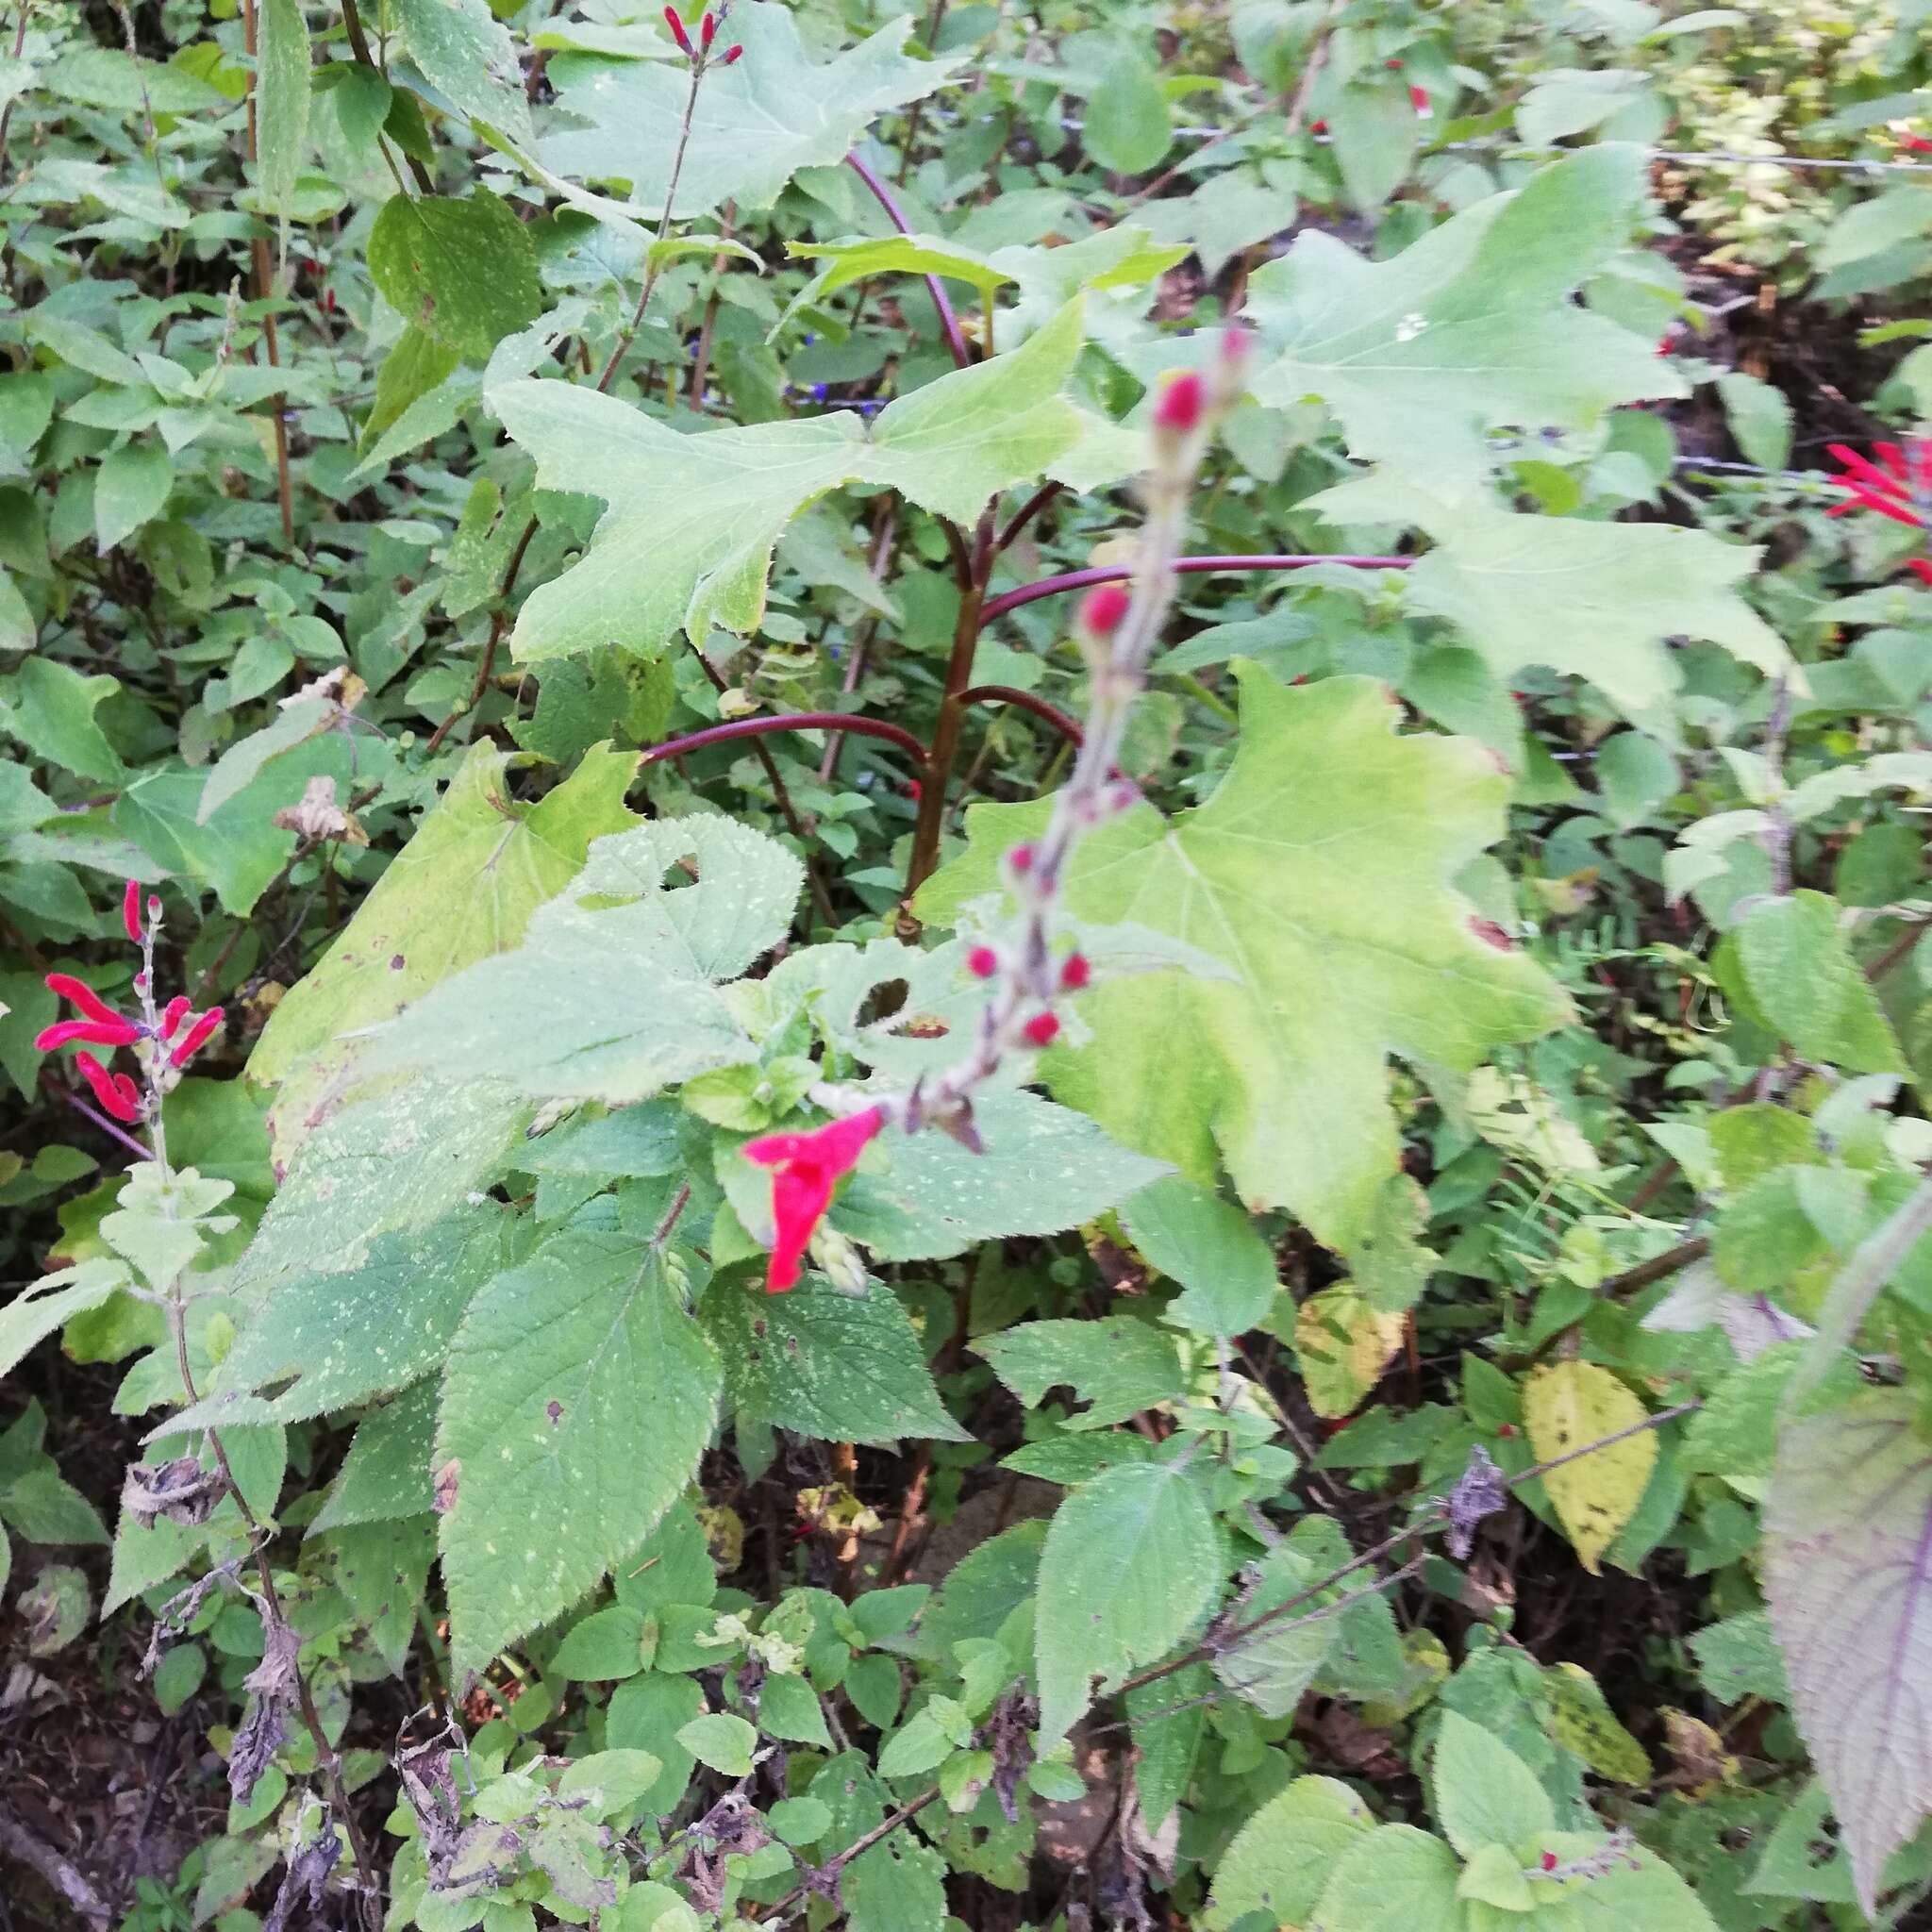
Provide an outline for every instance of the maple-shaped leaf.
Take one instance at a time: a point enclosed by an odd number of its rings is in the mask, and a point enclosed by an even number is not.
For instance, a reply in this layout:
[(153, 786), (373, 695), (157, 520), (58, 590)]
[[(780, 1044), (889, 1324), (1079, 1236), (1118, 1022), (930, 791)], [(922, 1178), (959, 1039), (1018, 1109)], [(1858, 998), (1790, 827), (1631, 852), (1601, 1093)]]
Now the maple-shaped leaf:
[[(1241, 737), (1232, 768), (1209, 801), (1170, 822), (1145, 804), (1093, 833), (1076, 854), (1064, 896), (1073, 917), (1122, 919), (1179, 939), (1230, 969), (1227, 980), (1147, 974), (1101, 983), (1079, 999), (1093, 1042), (1048, 1055), (1045, 1074), (1057, 1096), (1097, 1119), (1116, 1140), (1211, 1182), (1218, 1152), (1249, 1207), (1288, 1207), (1327, 1244), (1348, 1251), (1370, 1234), (1379, 1190), (1396, 1168), (1400, 1140), (1388, 1095), (1388, 1055), (1467, 1069), (1498, 1043), (1532, 1038), (1566, 1018), (1566, 998), (1529, 958), (1486, 941), (1453, 879), (1503, 831), (1508, 782), (1489, 753), (1467, 740), (1397, 733), (1398, 713), (1381, 684), (1348, 675), (1291, 691), (1253, 663), (1239, 663)], [(968, 901), (999, 890), (999, 854), (1042, 825), (1044, 803), (978, 807), (968, 813), (969, 852), (929, 880), (915, 908), (923, 919), (944, 924)]]
[(586, 557), (525, 601), (512, 637), (512, 655), (526, 662), (617, 644), (640, 652), (656, 652), (682, 626), (700, 644), (712, 625), (746, 635), (761, 620), (773, 547), (791, 517), (827, 491), (852, 481), (895, 489), (933, 513), (969, 522), (997, 491), (1040, 475), (1081, 442), (1094, 422), (1062, 393), (1084, 338), (1076, 302), (1014, 353), (943, 376), (890, 405), (869, 428), (855, 410), (685, 436), (624, 402), (563, 381), (516, 380), (491, 390), (490, 400), (509, 434), (536, 458), (541, 486), (600, 496), (608, 506)]
[(1932, 1443), (1920, 1433), (1911, 1394), (1884, 1389), (1785, 1425), (1763, 1518), (1765, 1584), (1773, 1628), (1783, 1655), (1799, 1728), (1830, 1794), (1864, 1910), (1873, 1916), (1887, 1859), (1932, 1809)]
[(1422, 527), (1435, 545), (1407, 572), (1402, 592), (1408, 608), (1447, 619), (1504, 682), (1530, 664), (1589, 678), (1625, 713), (1672, 733), (1666, 706), (1681, 680), (1664, 641), (1673, 636), (1709, 641), (1765, 674), (1802, 679), (1780, 637), (1739, 596), (1737, 588), (1757, 566), (1762, 550), (1670, 525), (1618, 523), (1516, 513), (1484, 501), (1450, 503), (1388, 469), (1335, 487), (1311, 501), (1339, 523), (1402, 522)]
[(1607, 144), (1591, 147), (1538, 173), (1521, 190), (1485, 199), (1450, 219), (1387, 261), (1372, 261), (1321, 231), (1304, 231), (1284, 256), (1255, 273), (1246, 311), (1274, 359), (1257, 366), (1252, 391), (1263, 404), (1285, 407), (1316, 396), (1333, 410), (1354, 455), (1419, 468), (1439, 481), (1482, 476), (1491, 464), (1490, 429), (1585, 428), (1618, 403), (1688, 393), (1681, 375), (1654, 355), (1655, 343), (1574, 304), (1571, 292), (1626, 243), (1642, 203), (1645, 165), (1640, 149)]
[[(902, 52), (914, 20), (905, 13), (858, 44), (820, 64), (807, 55), (789, 8), (756, 6), (733, 9), (724, 37), (741, 42), (744, 55), (728, 67), (714, 65), (699, 90), (672, 213), (684, 220), (735, 200), (741, 213), (769, 207), (800, 168), (840, 164), (876, 116), (928, 95), (970, 57), (963, 52), (935, 60), (913, 59)], [(541, 144), (541, 158), (550, 170), (582, 180), (628, 183), (630, 212), (656, 217), (663, 211), (690, 91), (690, 75), (682, 61), (611, 61), (592, 55), (564, 54), (549, 66), (560, 112), (586, 125), (556, 133)]]

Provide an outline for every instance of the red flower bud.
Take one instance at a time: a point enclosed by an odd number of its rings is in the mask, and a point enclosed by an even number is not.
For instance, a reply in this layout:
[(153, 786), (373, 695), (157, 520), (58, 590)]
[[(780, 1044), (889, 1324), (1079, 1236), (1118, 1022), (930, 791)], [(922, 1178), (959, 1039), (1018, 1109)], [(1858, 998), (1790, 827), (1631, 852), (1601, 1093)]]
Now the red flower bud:
[(1557, 1856), (1554, 1852), (1546, 1851), (1541, 1856), (1541, 1868), (1545, 1874), (1557, 1871), (1558, 1861)]
[(773, 1293), (786, 1292), (795, 1285), (813, 1232), (829, 1207), (837, 1182), (855, 1167), (864, 1149), (885, 1125), (884, 1109), (873, 1107), (808, 1132), (778, 1132), (747, 1142), (741, 1151), (746, 1158), (772, 1169), (774, 1240), (768, 1269), (767, 1291)]
[(1514, 952), (1517, 943), (1505, 928), (1493, 922), (1478, 916), (1468, 920), (1469, 929), (1484, 942), (1500, 951)]
[(741, 44), (733, 44), (724, 55), (723, 64), (727, 67), (735, 63), (742, 55), (743, 49)]
[(1124, 585), (1108, 582), (1090, 591), (1080, 606), (1079, 622), (1088, 633), (1096, 638), (1107, 638), (1114, 632), (1124, 619), (1131, 605), (1131, 594)]
[(1430, 98), (1426, 90), (1419, 85), (1411, 85), (1409, 91), (1412, 107), (1419, 115), (1427, 116), (1431, 113)]
[(1076, 952), (1068, 956), (1060, 968), (1059, 982), (1062, 989), (1071, 991), (1082, 990), (1090, 984), (1091, 975), (1091, 962), (1081, 954)]
[(72, 1003), (89, 1019), (103, 1024), (124, 1024), (125, 1017), (105, 1003), (92, 989), (74, 975), (62, 973), (54, 973), (46, 974), (44, 983), (56, 995)]
[(1507, 1423), (1499, 1425), (1496, 1432), (1500, 1440), (1512, 1440), (1518, 1435), (1517, 1426)]
[(1900, 145), (1904, 151), (1914, 153), (1924, 153), (1932, 152), (1932, 139), (1916, 135), (1903, 137)]
[(1198, 371), (1188, 370), (1172, 375), (1161, 390), (1154, 410), (1154, 422), (1158, 428), (1176, 434), (1188, 434), (1198, 425), (1206, 407), (1206, 386)]
[(1325, 120), (1319, 119), (1312, 123), (1310, 131), (1314, 134), (1320, 136), (1325, 136), (1328, 131), (1328, 125)]
[(139, 882), (130, 878), (125, 885), (123, 905), (124, 924), (131, 941), (138, 945), (142, 941), (140, 911), (141, 891)]
[(192, 1002), (187, 995), (177, 995), (168, 1003), (162, 1013), (158, 1036), (164, 1041), (172, 1039), (181, 1023), (192, 1010)]
[(163, 909), (162, 903), (158, 895), (150, 895), (146, 902), (146, 912), (148, 921), (151, 925), (159, 921)]
[(223, 1022), (224, 1008), (217, 1007), (199, 1016), (170, 1055), (170, 1064), (179, 1069), (186, 1064)]
[(1025, 1038), (1034, 1046), (1043, 1048), (1051, 1043), (1059, 1031), (1059, 1023), (1056, 1015), (1049, 1011), (1042, 1011), (1027, 1021), (1023, 1030)]
[(1035, 845), (1030, 841), (1024, 841), (1010, 850), (1007, 856), (1008, 862), (1014, 872), (1024, 876), (1032, 870), (1037, 855)]
[(717, 28), (716, 19), (710, 10), (707, 9), (702, 19), (700, 40), (700, 46), (708, 52), (714, 40)]
[(76, 1056), (76, 1063), (101, 1107), (112, 1117), (125, 1123), (132, 1123), (140, 1118), (140, 1094), (129, 1076), (109, 1074), (92, 1055), (83, 1052)]
[(42, 1053), (52, 1052), (77, 1040), (111, 1048), (133, 1044), (142, 1037), (139, 1026), (125, 1021), (97, 1022), (87, 1019), (56, 1023), (35, 1036), (35, 1049)]
[(918, 778), (907, 779), (904, 789), (907, 795), (916, 803), (923, 799), (923, 784)]
[(999, 967), (998, 956), (992, 947), (981, 943), (972, 948), (968, 956), (969, 970), (976, 976), (983, 979), (993, 977)]
[(668, 5), (664, 8), (664, 17), (675, 41), (681, 51), (689, 58), (693, 52), (692, 44), (676, 7)]

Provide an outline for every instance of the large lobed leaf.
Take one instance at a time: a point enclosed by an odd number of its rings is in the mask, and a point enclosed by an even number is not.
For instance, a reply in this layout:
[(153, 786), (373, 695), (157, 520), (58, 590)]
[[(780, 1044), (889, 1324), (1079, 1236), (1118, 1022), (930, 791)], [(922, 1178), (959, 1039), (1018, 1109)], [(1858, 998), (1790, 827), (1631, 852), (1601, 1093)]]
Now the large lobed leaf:
[(608, 506), (584, 558), (525, 602), (511, 638), (513, 656), (529, 662), (617, 644), (644, 654), (661, 649), (681, 627), (699, 645), (713, 625), (747, 635), (761, 622), (773, 547), (791, 518), (828, 490), (858, 481), (897, 490), (928, 510), (966, 523), (1000, 490), (1037, 477), (1075, 448), (1093, 425), (1063, 393), (1083, 341), (1079, 305), (1074, 302), (1020, 348), (989, 363), (952, 373), (891, 404), (869, 428), (855, 411), (686, 435), (588, 386), (525, 379), (497, 385), (488, 396), (508, 433), (536, 458), (541, 486), (599, 496)]
[[(1080, 1001), (1094, 1043), (1051, 1054), (1045, 1071), (1056, 1094), (1097, 1119), (1118, 1141), (1211, 1180), (1217, 1152), (1250, 1207), (1289, 1207), (1327, 1244), (1347, 1250), (1369, 1235), (1379, 1191), (1396, 1166), (1400, 1143), (1388, 1096), (1388, 1055), (1466, 1069), (1497, 1043), (1534, 1037), (1564, 1019), (1565, 998), (1528, 958), (1486, 942), (1452, 880), (1501, 832), (1508, 782), (1485, 751), (1467, 741), (1399, 733), (1385, 689), (1366, 678), (1338, 677), (1292, 691), (1250, 663), (1240, 666), (1241, 739), (1232, 768), (1209, 801), (1169, 823), (1144, 805), (1094, 833), (1076, 855), (1064, 896), (1074, 917), (1122, 919), (1182, 940), (1232, 969), (1230, 981), (1148, 974), (1099, 985)], [(976, 808), (968, 814), (969, 853), (930, 880), (915, 908), (928, 921), (953, 920), (966, 902), (998, 889), (998, 855), (1040, 828), (1045, 804)]]

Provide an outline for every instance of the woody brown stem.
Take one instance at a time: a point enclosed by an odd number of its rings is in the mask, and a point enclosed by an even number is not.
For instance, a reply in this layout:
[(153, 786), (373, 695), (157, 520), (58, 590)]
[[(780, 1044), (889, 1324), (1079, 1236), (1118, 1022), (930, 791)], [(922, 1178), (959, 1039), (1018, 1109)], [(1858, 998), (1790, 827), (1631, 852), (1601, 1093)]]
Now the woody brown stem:
[[(291, 487), (285, 396), (279, 392), (268, 399), (274, 428), (280, 516), (285, 548), (294, 548)], [(273, 292), (273, 277), (266, 236), (258, 234), (250, 242), (257, 301), (263, 305), (262, 338), (268, 365), (279, 369), (277, 324), (268, 308)], [(258, 50), (258, 20), (255, 0), (242, 0), (244, 45), (250, 62), (245, 101), (247, 159), (252, 167), (258, 161), (258, 142), (256, 68)]]

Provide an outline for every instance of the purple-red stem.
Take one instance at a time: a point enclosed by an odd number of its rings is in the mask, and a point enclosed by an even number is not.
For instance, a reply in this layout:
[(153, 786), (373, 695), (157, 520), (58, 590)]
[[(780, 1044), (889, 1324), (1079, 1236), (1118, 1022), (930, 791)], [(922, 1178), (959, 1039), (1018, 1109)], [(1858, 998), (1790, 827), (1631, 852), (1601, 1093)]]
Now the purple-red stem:
[(781, 732), (829, 730), (874, 736), (892, 742), (909, 755), (923, 771), (927, 761), (926, 748), (916, 736), (897, 725), (860, 715), (833, 711), (823, 711), (763, 716), (726, 722), (651, 747), (643, 753), (643, 762), (649, 763), (684, 756), (715, 743)]
[[(1416, 560), (1409, 557), (1308, 554), (1239, 555), (1188, 557), (1177, 559), (1174, 567), (1179, 574), (1295, 570), (1326, 564), (1363, 569), (1404, 569)], [(1094, 567), (1045, 578), (987, 599), (981, 613), (981, 625), (1011, 609), (1046, 597), (1076, 591), (1105, 582), (1128, 580), (1133, 575), (1131, 564)]]
[(1083, 731), (1074, 719), (1041, 698), (1019, 689), (996, 684), (970, 687), (958, 694), (961, 706), (976, 703), (1001, 703), (1023, 708), (1049, 724), (1076, 749), (1083, 743)]
[(67, 1092), (61, 1097), (102, 1131), (132, 1152), (138, 1160), (146, 1161), (153, 1158), (150, 1149), (75, 1093)]
[[(939, 277), (929, 275), (924, 278), (936, 307), (956, 365), (963, 369), (971, 364), (973, 358), (951, 304)], [(878, 201), (890, 221), (900, 233), (909, 235), (912, 231), (891, 191), (870, 166), (856, 153), (848, 154), (847, 161)]]

